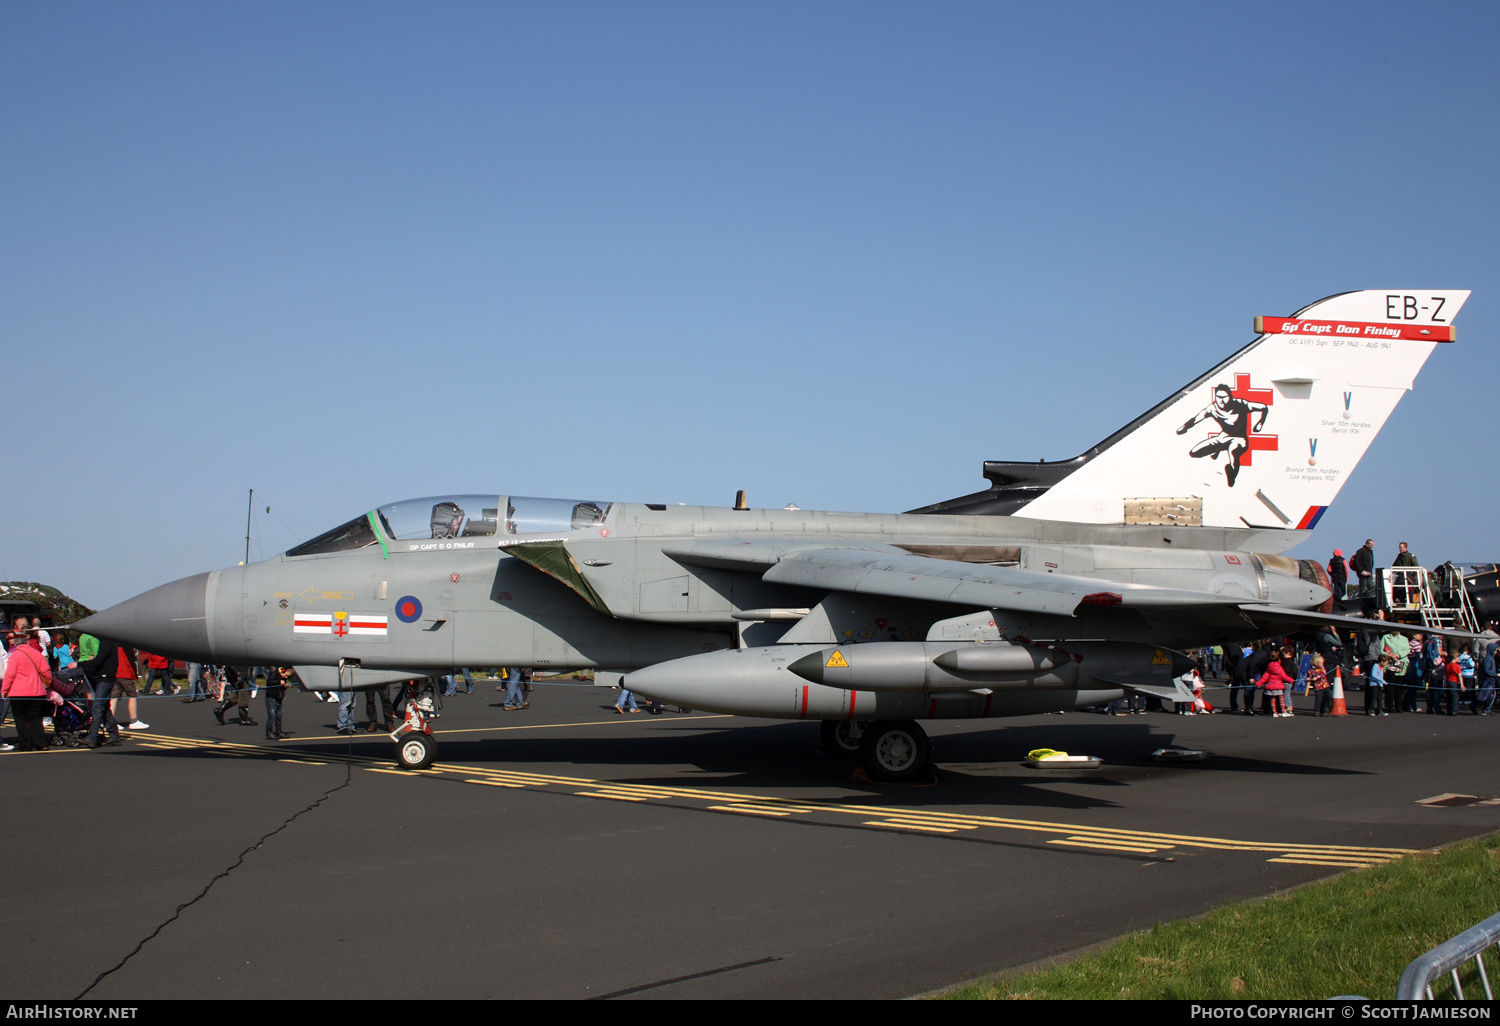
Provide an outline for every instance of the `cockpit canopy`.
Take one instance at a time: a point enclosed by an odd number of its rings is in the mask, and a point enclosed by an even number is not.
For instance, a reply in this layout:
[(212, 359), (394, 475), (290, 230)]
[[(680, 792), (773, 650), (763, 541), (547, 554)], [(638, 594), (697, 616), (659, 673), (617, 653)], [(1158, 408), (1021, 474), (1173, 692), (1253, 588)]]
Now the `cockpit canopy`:
[(607, 502), (487, 495), (463, 495), (422, 498), (387, 504), (286, 551), (289, 557), (347, 551), (387, 541), (405, 541), (491, 537), (498, 535), (561, 534), (598, 528), (604, 523), (613, 503)]
[(469, 495), (422, 498), (393, 503), (378, 508), (375, 513), (388, 538), (399, 541), (412, 540), (447, 539), (496, 535), (502, 499), (496, 496)]
[(613, 503), (608, 502), (584, 501), (523, 497), (510, 497), (508, 501), (505, 528), (507, 534), (565, 533), (596, 528), (603, 524)]

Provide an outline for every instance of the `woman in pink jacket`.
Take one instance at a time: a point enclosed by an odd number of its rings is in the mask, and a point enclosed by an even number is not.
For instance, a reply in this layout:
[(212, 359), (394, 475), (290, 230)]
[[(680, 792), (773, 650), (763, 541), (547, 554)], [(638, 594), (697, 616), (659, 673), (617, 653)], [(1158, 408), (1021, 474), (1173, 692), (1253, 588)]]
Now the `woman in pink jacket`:
[(0, 692), (11, 704), (18, 732), (18, 746), (21, 751), (43, 751), (49, 747), (42, 718), (51, 710), (46, 694), (52, 678), (50, 667), (38, 641), (18, 630), (10, 635), (5, 671)]

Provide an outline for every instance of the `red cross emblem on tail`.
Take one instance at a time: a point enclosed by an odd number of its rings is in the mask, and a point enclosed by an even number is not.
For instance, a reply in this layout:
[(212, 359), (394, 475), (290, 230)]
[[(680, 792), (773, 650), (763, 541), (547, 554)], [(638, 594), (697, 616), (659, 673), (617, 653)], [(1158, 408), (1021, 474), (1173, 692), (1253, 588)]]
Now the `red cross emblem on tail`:
[(1241, 468), (1252, 465), (1253, 452), (1257, 450), (1277, 451), (1279, 444), (1277, 435), (1260, 433), (1274, 402), (1273, 389), (1252, 389), (1249, 373), (1235, 373), (1233, 387), (1221, 381), (1212, 388), (1210, 404), (1178, 428), (1176, 434), (1184, 435), (1200, 422), (1211, 422), (1216, 428), (1207, 432), (1207, 437), (1192, 447), (1188, 454), (1194, 458), (1209, 458), (1216, 462), (1225, 456), (1224, 475), (1229, 486), (1234, 487)]
[[(1274, 388), (1253, 389), (1250, 384), (1250, 375), (1246, 373), (1235, 373), (1235, 384), (1231, 394), (1234, 398), (1243, 400), (1247, 402), (1264, 404), (1269, 407), (1274, 404)], [(1258, 450), (1275, 451), (1279, 449), (1278, 435), (1272, 434), (1260, 434), (1252, 433), (1247, 436), (1248, 448), (1241, 460), (1241, 466), (1253, 466), (1253, 453)]]

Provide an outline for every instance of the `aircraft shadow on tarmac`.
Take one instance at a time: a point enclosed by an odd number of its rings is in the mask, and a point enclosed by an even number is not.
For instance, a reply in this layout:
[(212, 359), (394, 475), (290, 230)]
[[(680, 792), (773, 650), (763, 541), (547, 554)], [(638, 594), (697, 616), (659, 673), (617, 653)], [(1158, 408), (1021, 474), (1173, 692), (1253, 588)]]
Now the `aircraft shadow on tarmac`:
[[(1174, 744), (1175, 733), (1151, 723), (1068, 723), (1004, 726), (940, 736), (934, 740), (934, 757), (939, 766), (938, 787), (891, 787), (852, 781), (855, 761), (821, 756), (816, 724), (780, 722), (718, 726), (656, 718), (650, 735), (625, 737), (547, 736), (440, 738), (439, 764), (485, 765), (521, 770), (536, 767), (569, 775), (590, 776), (593, 766), (602, 778), (639, 785), (745, 789), (835, 787), (861, 792), (855, 800), (902, 807), (973, 805), (1069, 809), (1119, 807), (1101, 792), (1131, 786), (1131, 782), (1170, 775), (1232, 772), (1238, 774), (1365, 775), (1360, 771), (1281, 761), (1216, 755), (1201, 763), (1161, 764), (1151, 759), (1150, 752)], [(347, 741), (297, 742), (295, 738), (276, 746), (281, 757), (353, 754), (382, 760), (389, 755), (389, 744), (378, 734)], [(1105, 761), (1100, 770), (1072, 772), (1037, 771), (1021, 765), (1024, 754), (1041, 746), (1098, 756)], [(151, 752), (152, 757), (212, 758), (212, 748)], [(1076, 794), (1057, 785), (1082, 786), (1102, 793)], [(693, 768), (663, 774), (665, 766)], [(633, 768), (645, 770), (647, 775), (633, 776)]]

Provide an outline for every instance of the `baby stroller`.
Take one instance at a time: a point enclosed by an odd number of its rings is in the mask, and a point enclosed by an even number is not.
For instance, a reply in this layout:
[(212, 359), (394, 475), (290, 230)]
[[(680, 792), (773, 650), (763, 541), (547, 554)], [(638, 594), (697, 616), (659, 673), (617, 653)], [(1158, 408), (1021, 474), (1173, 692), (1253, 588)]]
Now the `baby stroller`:
[(91, 714), (86, 703), (71, 698), (66, 700), (60, 705), (54, 706), (52, 714), (53, 730), (51, 737), (51, 745), (61, 747), (82, 747), (88, 737), (91, 723)]
[(59, 705), (54, 705), (52, 715), (53, 732), (51, 738), (51, 745), (62, 747), (81, 747), (88, 737), (92, 718), (86, 678), (80, 668), (75, 666), (58, 671), (54, 676), (52, 689), (65, 700)]

